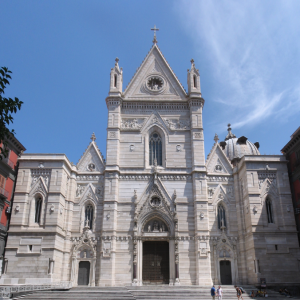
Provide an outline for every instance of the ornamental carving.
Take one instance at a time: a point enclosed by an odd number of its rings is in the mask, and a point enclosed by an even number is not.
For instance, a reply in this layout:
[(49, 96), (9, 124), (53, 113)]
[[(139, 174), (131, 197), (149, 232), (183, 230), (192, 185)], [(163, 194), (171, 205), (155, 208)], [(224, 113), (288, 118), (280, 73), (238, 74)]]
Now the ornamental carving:
[(207, 179), (209, 182), (224, 182), (233, 181), (233, 177), (227, 176), (208, 176)]
[(153, 207), (157, 207), (161, 206), (161, 200), (157, 197), (153, 197), (150, 201), (150, 205)]
[(276, 185), (276, 172), (272, 171), (264, 171), (262, 172), (258, 172), (259, 187), (261, 190), (262, 185), (265, 180), (265, 179), (269, 179), (269, 181), (275, 185)]
[(195, 132), (194, 135), (194, 139), (198, 139), (203, 138), (203, 133), (201, 132)]
[(151, 175), (120, 175), (119, 178), (121, 180), (135, 180), (133, 181), (140, 180), (144, 180), (146, 181), (150, 179), (151, 177)]
[(79, 181), (97, 181), (101, 180), (101, 182), (104, 178), (103, 175), (78, 175), (77, 177), (76, 175), (76, 180)]
[(167, 126), (170, 130), (189, 130), (190, 128), (190, 121), (187, 119), (164, 119), (165, 122)]
[(78, 184), (77, 187), (76, 193), (76, 197), (80, 197), (83, 193), (86, 187), (86, 186)]
[(208, 187), (208, 198), (212, 198), (214, 194), (215, 190), (215, 188)]
[(94, 163), (89, 163), (87, 166), (87, 170), (91, 172), (94, 171), (95, 171), (96, 167)]
[(183, 181), (191, 179), (191, 176), (189, 175), (162, 175), (158, 177), (162, 180), (172, 180), (176, 181), (179, 180), (177, 181), (181, 180)]
[(137, 110), (141, 112), (153, 112), (153, 110), (162, 111), (184, 111), (189, 112), (189, 108), (188, 104), (180, 103), (157, 103), (153, 102), (153, 103), (127, 102), (123, 102), (122, 105), (122, 109), (123, 113), (125, 111), (136, 112)]
[(154, 233), (163, 232), (167, 232), (168, 230), (168, 228), (164, 222), (158, 219), (156, 219), (149, 221), (144, 227), (144, 232), (148, 232), (148, 233), (152, 232)]
[(121, 130), (124, 131), (128, 130), (129, 131), (139, 131), (142, 127), (145, 121), (145, 118), (135, 118), (131, 119), (127, 118), (128, 119), (124, 118), (121, 121)]
[(31, 175), (32, 179), (31, 186), (33, 186), (37, 181), (39, 177), (42, 177), (46, 186), (48, 187), (49, 185), (51, 173), (51, 169), (48, 169), (41, 168), (37, 169), (32, 169), (31, 171)]

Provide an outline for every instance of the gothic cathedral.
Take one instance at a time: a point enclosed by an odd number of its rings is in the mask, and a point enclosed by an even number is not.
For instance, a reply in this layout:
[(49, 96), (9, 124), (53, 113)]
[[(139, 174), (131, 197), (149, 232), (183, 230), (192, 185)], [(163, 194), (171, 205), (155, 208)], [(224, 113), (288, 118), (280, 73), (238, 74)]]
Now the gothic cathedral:
[(106, 162), (97, 145), (93, 134), (90, 143), (77, 165), (72, 164), (64, 154), (23, 154), (19, 161), (19, 169), (5, 257), (4, 273), (0, 280), (2, 284), (42, 284), (67, 281), (74, 285), (104, 286), (160, 284), (177, 285), (256, 284), (263, 277), (270, 283), (300, 283), (299, 268), (300, 254), (287, 171), (287, 162), (282, 155), (260, 155), (258, 143), (252, 143), (244, 136), (236, 137), (229, 126), (225, 140), (220, 142), (216, 134), (213, 148), (205, 161), (202, 114), (205, 102), (201, 95), (200, 75), (193, 60), (187, 74), (188, 92), (184, 89), (158, 47), (155, 39), (152, 48), (123, 92), (123, 74), (117, 59), (110, 73), (110, 89), (106, 101), (108, 113)]

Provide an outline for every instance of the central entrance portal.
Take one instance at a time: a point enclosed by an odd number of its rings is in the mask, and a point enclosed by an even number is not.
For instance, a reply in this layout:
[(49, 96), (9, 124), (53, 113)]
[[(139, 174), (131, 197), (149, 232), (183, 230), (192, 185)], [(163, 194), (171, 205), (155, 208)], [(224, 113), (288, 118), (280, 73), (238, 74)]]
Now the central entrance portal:
[(143, 243), (143, 270), (142, 274), (143, 278), (143, 284), (169, 284), (169, 243), (164, 241), (147, 241)]

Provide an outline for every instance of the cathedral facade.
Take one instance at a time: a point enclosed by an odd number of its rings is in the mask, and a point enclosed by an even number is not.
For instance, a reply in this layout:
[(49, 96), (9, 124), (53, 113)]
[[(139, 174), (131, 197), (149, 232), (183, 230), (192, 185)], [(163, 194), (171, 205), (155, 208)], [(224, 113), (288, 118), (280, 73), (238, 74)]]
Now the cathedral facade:
[(241, 284), (256, 284), (264, 277), (268, 283), (300, 283), (299, 266), (300, 255), (288, 177), (286, 159), (280, 155), (259, 155), (259, 143), (252, 144), (245, 136), (235, 137), (229, 125), (227, 137), (222, 141), (215, 135), (215, 144), (205, 160), (202, 115), (205, 102), (201, 93), (199, 71), (192, 60), (187, 76), (188, 92), (184, 89), (159, 49), (155, 40), (151, 49), (124, 91), (122, 73), (117, 60), (110, 74), (110, 90), (106, 101), (108, 112), (106, 161), (98, 148), (93, 134), (89, 145), (77, 165), (72, 164), (64, 154), (23, 154), (19, 160), (19, 170), (5, 255), (6, 259), (1, 282), (7, 284), (45, 284), (53, 282), (71, 281), (73, 285), (106, 286), (158, 284), (181, 285)]

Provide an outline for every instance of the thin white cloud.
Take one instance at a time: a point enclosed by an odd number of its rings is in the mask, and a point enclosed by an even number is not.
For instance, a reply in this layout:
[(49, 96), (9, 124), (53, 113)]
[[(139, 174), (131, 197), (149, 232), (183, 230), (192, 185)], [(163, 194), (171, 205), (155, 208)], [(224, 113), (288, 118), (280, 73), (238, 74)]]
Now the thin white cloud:
[[(300, 9), (300, 5), (286, 5), (286, 1), (194, 1), (183, 1), (176, 2), (176, 10), (181, 21), (199, 49), (199, 60), (204, 56), (209, 60), (216, 93), (212, 93), (213, 98), (209, 101), (213, 101), (231, 109), (223, 109), (224, 118), (231, 119), (235, 128), (257, 124), (269, 118), (279, 116), (283, 119), (292, 114), (299, 113), (300, 109), (299, 90), (300, 74), (294, 70), (299, 62), (299, 56), (300, 44), (298, 37), (300, 24), (298, 16)], [(291, 61), (295, 60), (295, 65), (290, 65)], [(288, 76), (282, 76), (284, 71)]]

